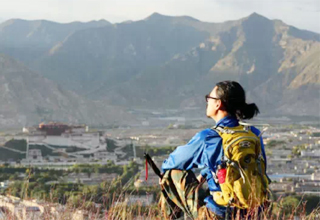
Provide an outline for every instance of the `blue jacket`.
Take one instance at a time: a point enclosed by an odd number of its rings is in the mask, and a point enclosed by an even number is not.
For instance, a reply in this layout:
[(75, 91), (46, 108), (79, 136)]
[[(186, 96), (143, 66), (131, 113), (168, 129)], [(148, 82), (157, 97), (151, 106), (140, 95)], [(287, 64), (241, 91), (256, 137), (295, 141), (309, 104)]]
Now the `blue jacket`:
[[(212, 176), (211, 171), (215, 172), (218, 166), (221, 161), (223, 153), (222, 143), (222, 139), (217, 132), (212, 129), (208, 128), (199, 132), (185, 145), (177, 147), (162, 164), (162, 171), (164, 172), (167, 170), (175, 169), (184, 170), (189, 170), (193, 168), (205, 168), (201, 171), (201, 175), (207, 179), (208, 185), (210, 191), (221, 191), (219, 184), (216, 184)], [(225, 209), (224, 207), (219, 206), (213, 201), (212, 196), (208, 196), (205, 200), (208, 208), (212, 211), (219, 215), (224, 215)], [(219, 126), (234, 127), (239, 125), (238, 121), (235, 117), (231, 116), (227, 116), (216, 123)], [(261, 147), (263, 156), (266, 162), (265, 150), (262, 139), (261, 140)], [(260, 132), (256, 127), (251, 127), (252, 132), (259, 136)]]

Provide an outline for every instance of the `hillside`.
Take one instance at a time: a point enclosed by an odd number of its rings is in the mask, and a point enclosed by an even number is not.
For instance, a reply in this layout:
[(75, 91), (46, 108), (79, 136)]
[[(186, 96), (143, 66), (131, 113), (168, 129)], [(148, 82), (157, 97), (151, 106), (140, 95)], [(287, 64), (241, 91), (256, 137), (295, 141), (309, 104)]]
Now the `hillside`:
[(96, 101), (92, 101), (82, 98), (73, 92), (63, 89), (55, 83), (47, 79), (40, 75), (33, 72), (20, 63), (11, 58), (0, 54), (0, 100), (1, 104), (0, 109), (0, 122), (1, 126), (13, 127), (24, 126), (27, 124), (33, 124), (43, 120), (49, 121), (55, 120), (73, 123), (102, 124), (113, 123), (125, 120), (133, 120), (119, 108), (106, 105), (106, 103)]

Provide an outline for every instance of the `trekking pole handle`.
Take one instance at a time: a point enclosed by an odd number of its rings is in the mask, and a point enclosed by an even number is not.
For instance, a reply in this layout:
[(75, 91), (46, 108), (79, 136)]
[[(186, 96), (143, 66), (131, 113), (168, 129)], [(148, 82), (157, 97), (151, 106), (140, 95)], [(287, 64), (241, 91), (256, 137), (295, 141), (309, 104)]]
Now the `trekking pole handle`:
[(145, 153), (144, 154), (144, 158), (146, 159), (148, 163), (156, 174), (158, 176), (161, 178), (162, 178), (162, 176), (161, 172), (150, 156), (149, 154)]

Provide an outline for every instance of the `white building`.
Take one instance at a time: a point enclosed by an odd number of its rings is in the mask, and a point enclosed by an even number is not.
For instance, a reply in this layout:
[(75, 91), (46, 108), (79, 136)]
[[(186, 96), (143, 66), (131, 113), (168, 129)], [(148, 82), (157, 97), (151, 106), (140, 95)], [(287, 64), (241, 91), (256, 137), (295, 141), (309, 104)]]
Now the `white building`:
[(310, 151), (302, 150), (301, 152), (301, 156), (304, 157), (320, 157), (320, 150), (316, 150)]
[(320, 180), (320, 173), (312, 173), (311, 176), (311, 180)]
[(43, 158), (42, 159), (42, 154), (40, 149), (30, 149), (28, 152), (28, 157), (29, 161), (38, 162), (42, 162)]
[(291, 150), (282, 150), (272, 149), (272, 156), (274, 159), (287, 158), (289, 154), (290, 156), (291, 154)]
[(0, 189), (4, 189), (8, 188), (8, 187), (12, 182), (7, 180), (6, 181), (0, 182)]
[(117, 158), (116, 154), (115, 153), (111, 153), (106, 151), (101, 151), (94, 153), (94, 159), (100, 160), (103, 161), (110, 161), (108, 160), (116, 162)]

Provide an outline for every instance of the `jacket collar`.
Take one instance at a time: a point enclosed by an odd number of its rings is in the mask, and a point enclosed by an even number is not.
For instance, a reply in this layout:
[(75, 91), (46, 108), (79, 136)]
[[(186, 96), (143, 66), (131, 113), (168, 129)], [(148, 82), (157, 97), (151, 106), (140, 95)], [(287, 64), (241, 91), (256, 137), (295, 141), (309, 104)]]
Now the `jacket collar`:
[(216, 126), (230, 127), (234, 127), (239, 125), (238, 120), (235, 116), (231, 116), (229, 115), (225, 117), (220, 120), (216, 123)]

